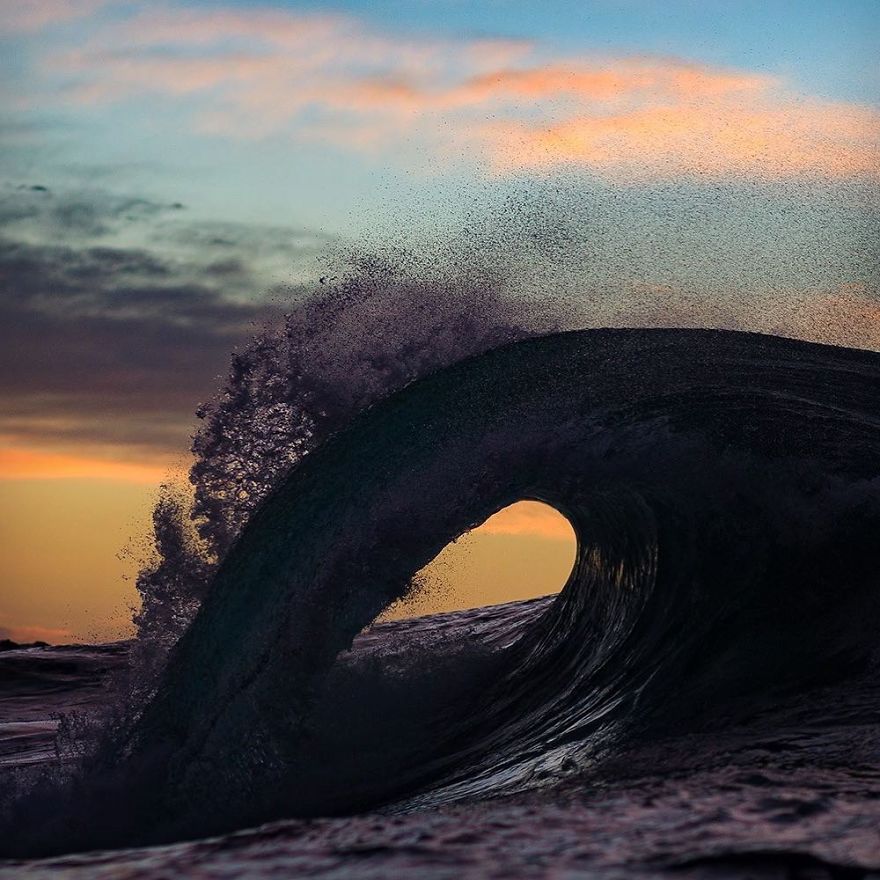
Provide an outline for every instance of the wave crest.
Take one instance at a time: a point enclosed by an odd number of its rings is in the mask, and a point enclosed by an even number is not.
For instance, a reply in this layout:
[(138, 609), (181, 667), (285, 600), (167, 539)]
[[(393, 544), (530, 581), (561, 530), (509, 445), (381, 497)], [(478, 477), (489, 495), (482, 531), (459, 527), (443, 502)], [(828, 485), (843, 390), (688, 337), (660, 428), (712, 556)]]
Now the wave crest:
[[(880, 526), (878, 385), (880, 356), (769, 337), (714, 331), (617, 331), (569, 333), (516, 343), (438, 372), (369, 409), (303, 461), (261, 506), (227, 556), (193, 625), (174, 651), (161, 687), (126, 747), (128, 767), (162, 768), (161, 810), (191, 830), (215, 830), (282, 814), (324, 812), (384, 803), (423, 804), (538, 785), (596, 762), (627, 737), (710, 722), (751, 710), (761, 701), (863, 668), (872, 661), (879, 605), (873, 551)], [(411, 576), (452, 539), (522, 497), (552, 503), (572, 521), (579, 543), (575, 570), (559, 597), (540, 614), (519, 621), (509, 642), (497, 650), (464, 650), (441, 665), (450, 680), (417, 718), (403, 704), (377, 728), (395, 735), (384, 762), (347, 765), (357, 778), (335, 773), (320, 748), (321, 724), (348, 705), (327, 690), (336, 658), (381, 611), (407, 591)], [(364, 746), (361, 730), (350, 733), (351, 748)], [(225, 810), (206, 817), (220, 797)]]

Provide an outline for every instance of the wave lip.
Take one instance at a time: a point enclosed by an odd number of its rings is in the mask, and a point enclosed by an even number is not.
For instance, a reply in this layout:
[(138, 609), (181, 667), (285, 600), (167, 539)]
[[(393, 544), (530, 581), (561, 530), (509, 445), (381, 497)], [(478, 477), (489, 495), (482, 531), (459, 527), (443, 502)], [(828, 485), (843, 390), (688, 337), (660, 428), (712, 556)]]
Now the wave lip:
[[(221, 567), (196, 620), (173, 652), (161, 688), (112, 762), (121, 763), (128, 783), (150, 793), (138, 817), (172, 816), (156, 836), (221, 830), (281, 815), (338, 812), (394, 802), (402, 809), (541, 786), (606, 763), (625, 740), (688, 729), (755, 712), (759, 704), (870, 667), (880, 609), (874, 560), (880, 525), (880, 355), (753, 334), (688, 330), (594, 330), (560, 334), (516, 343), (442, 370), (368, 409), (295, 468), (254, 516)], [(383, 711), (378, 765), (353, 758), (340, 773), (322, 740), (335, 711), (353, 752), (369, 753), (369, 733), (346, 721), (345, 675), (336, 659), (381, 611), (407, 591), (412, 576), (454, 538), (520, 498), (545, 501), (569, 517), (579, 541), (575, 568), (558, 598), (513, 623), (492, 645), (458, 645), (433, 671), (408, 672), (375, 696)], [(408, 710), (412, 693), (430, 693), (436, 700)]]

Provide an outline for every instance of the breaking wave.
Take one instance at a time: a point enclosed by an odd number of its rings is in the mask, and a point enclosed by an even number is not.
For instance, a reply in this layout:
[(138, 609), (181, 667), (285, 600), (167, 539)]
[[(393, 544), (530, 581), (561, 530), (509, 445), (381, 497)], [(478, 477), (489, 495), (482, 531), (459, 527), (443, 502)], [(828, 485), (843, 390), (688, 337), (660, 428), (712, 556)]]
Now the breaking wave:
[[(876, 560), (880, 520), (880, 358), (877, 354), (751, 334), (700, 330), (593, 330), (550, 335), (507, 344), (433, 373), (366, 409), (300, 461), (263, 500), (219, 564), (197, 616), (172, 651), (155, 695), (130, 729), (95, 761), (86, 784), (75, 795), (91, 821), (63, 820), (67, 848), (178, 838), (233, 828), (283, 815), (323, 815), (376, 807), (405, 810), (555, 784), (569, 775), (586, 776), (628, 741), (718, 725), (755, 714), (786, 695), (857, 674), (873, 674), (880, 604)], [(573, 572), (558, 597), (363, 629), (411, 588), (412, 576), (454, 538), (521, 498), (540, 500), (558, 509), (573, 525), (579, 546)]]

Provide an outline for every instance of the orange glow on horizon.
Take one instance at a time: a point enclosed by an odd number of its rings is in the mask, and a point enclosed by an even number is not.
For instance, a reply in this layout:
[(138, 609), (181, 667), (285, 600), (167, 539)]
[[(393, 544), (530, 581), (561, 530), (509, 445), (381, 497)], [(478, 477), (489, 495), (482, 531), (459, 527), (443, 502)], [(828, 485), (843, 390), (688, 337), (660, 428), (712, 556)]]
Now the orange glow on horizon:
[(569, 521), (555, 509), (538, 501), (521, 501), (501, 510), (481, 525), (448, 545), (415, 576), (421, 588), (408, 598), (389, 607), (380, 617), (379, 621), (407, 618), (534, 598), (555, 593), (562, 589), (574, 565), (577, 547), (576, 535)]
[(498, 512), (479, 527), (480, 532), (491, 535), (521, 535), (550, 540), (569, 541), (575, 540), (573, 528), (565, 517), (554, 509), (543, 503), (535, 501), (521, 501)]
[(75, 638), (70, 629), (28, 625), (14, 626), (6, 626), (0, 625), (0, 640), (9, 639), (20, 644), (24, 644), (40, 641), (55, 645), (74, 642)]
[(119, 481), (141, 484), (157, 484), (167, 478), (170, 467), (170, 461), (138, 462), (90, 457), (81, 455), (14, 447), (0, 447), (0, 479), (13, 480), (88, 479)]

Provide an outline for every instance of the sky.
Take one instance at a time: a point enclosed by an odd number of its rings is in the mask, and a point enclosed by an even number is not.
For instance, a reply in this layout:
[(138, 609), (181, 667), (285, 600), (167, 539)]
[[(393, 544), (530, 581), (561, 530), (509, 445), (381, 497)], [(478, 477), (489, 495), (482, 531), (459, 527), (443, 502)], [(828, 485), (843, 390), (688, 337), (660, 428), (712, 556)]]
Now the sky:
[[(0, 0), (0, 634), (60, 641), (124, 635), (135, 573), (159, 482), (186, 469), (194, 410), (218, 388), (234, 347), (316, 285), (333, 250), (370, 238), (405, 242), (523, 198), (566, 246), (531, 259), (566, 283), (585, 323), (682, 323), (742, 327), (880, 349), (878, 178), (880, 174), (880, 12), (876, 0), (675, 0), (319, 2), (114, 2), (110, 0)], [(562, 533), (516, 516), (518, 538), (557, 553)]]

